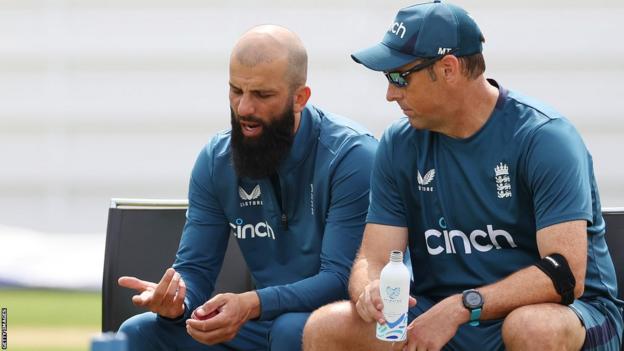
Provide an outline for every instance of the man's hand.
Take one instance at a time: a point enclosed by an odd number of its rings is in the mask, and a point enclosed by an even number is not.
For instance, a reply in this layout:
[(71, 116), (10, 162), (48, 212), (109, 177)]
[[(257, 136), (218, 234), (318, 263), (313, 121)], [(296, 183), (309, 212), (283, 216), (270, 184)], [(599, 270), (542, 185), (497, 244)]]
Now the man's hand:
[(132, 301), (134, 305), (146, 308), (155, 313), (168, 318), (176, 318), (180, 316), (184, 313), (184, 301), (186, 290), (186, 286), (179, 273), (175, 272), (174, 268), (168, 268), (158, 284), (151, 282), (141, 280), (135, 277), (124, 276), (119, 278), (118, 283), (120, 286), (136, 290), (139, 294), (132, 297)]
[[(226, 293), (217, 295), (208, 301), (202, 306), (197, 308), (194, 312), (196, 319), (188, 319), (186, 322), (187, 333), (197, 341), (205, 344), (212, 345), (232, 340), (237, 334), (241, 326), (250, 319), (258, 317), (260, 313), (258, 294), (254, 291), (241, 294)], [(213, 315), (208, 318), (205, 317)]]
[[(386, 322), (383, 313), (383, 303), (380, 292), (379, 285), (379, 279), (377, 279), (368, 284), (360, 295), (355, 305), (359, 315), (365, 322), (372, 322), (374, 321), (382, 324)], [(410, 296), (409, 299), (409, 307), (412, 307), (416, 305), (416, 299)]]
[[(407, 328), (408, 336), (407, 343), (403, 348), (404, 351), (428, 350), (441, 350), (452, 338), (456, 333), (460, 325), (468, 321), (468, 310), (463, 307), (461, 300), (461, 295), (453, 295), (441, 301), (426, 312), (415, 319)], [(410, 297), (410, 305), (413, 298)]]
[(380, 293), (379, 286), (379, 279), (376, 279), (365, 286), (365, 287), (359, 296), (355, 305), (357, 311), (360, 317), (366, 322), (371, 322), (376, 321), (380, 323), (385, 323), (384, 317), (382, 312), (383, 308), (383, 304)]

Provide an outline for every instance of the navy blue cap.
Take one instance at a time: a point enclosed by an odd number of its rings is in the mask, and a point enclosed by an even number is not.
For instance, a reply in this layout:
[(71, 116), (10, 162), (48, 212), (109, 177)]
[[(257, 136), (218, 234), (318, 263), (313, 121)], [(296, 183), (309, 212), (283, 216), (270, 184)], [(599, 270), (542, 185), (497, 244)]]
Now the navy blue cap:
[(374, 46), (357, 52), (351, 55), (354, 60), (375, 71), (390, 71), (407, 64), (420, 58), (431, 58), (451, 52), (456, 56), (466, 56), (482, 52), (483, 35), (477, 24), (463, 8), (437, 0), (430, 3), (419, 4), (404, 8), (399, 11), (381, 42)]

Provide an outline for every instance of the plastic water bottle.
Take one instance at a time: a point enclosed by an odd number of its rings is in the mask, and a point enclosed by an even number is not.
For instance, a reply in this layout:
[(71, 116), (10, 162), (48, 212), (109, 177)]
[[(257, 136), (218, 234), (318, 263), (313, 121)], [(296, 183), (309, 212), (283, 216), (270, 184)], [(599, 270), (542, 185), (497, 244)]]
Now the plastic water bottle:
[(380, 340), (393, 342), (406, 340), (408, 313), (410, 276), (409, 270), (403, 263), (403, 253), (400, 251), (391, 251), (390, 256), (390, 260), (386, 266), (382, 269), (380, 277), (380, 292), (383, 303), (383, 313), (386, 324), (381, 324), (377, 323), (376, 336)]
[(109, 332), (98, 335), (92, 338), (90, 351), (128, 351), (127, 340), (124, 333), (118, 333)]

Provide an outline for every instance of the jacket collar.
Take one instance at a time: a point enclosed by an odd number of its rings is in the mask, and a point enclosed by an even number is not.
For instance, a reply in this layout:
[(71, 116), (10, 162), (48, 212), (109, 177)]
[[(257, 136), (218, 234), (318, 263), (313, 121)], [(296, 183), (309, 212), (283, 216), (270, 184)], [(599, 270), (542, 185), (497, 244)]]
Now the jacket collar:
[(282, 163), (279, 168), (279, 172), (283, 173), (296, 167), (304, 160), (313, 148), (311, 147), (314, 143), (313, 140), (318, 137), (320, 130), (320, 122), (321, 118), (318, 110), (313, 105), (306, 105), (301, 113), (300, 123), (294, 139), (293, 144), (289, 153)]

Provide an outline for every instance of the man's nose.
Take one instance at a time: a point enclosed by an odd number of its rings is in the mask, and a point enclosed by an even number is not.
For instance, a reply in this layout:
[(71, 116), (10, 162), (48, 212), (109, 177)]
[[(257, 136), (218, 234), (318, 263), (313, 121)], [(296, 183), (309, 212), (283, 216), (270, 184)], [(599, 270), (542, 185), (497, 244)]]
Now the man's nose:
[(254, 105), (251, 96), (248, 94), (243, 94), (240, 99), (238, 104), (237, 111), (239, 116), (249, 116), (254, 114)]
[(400, 88), (391, 83), (388, 83), (388, 86), (386, 96), (387, 101), (391, 102), (394, 101), (398, 101), (401, 97), (402, 96), (402, 92)]

